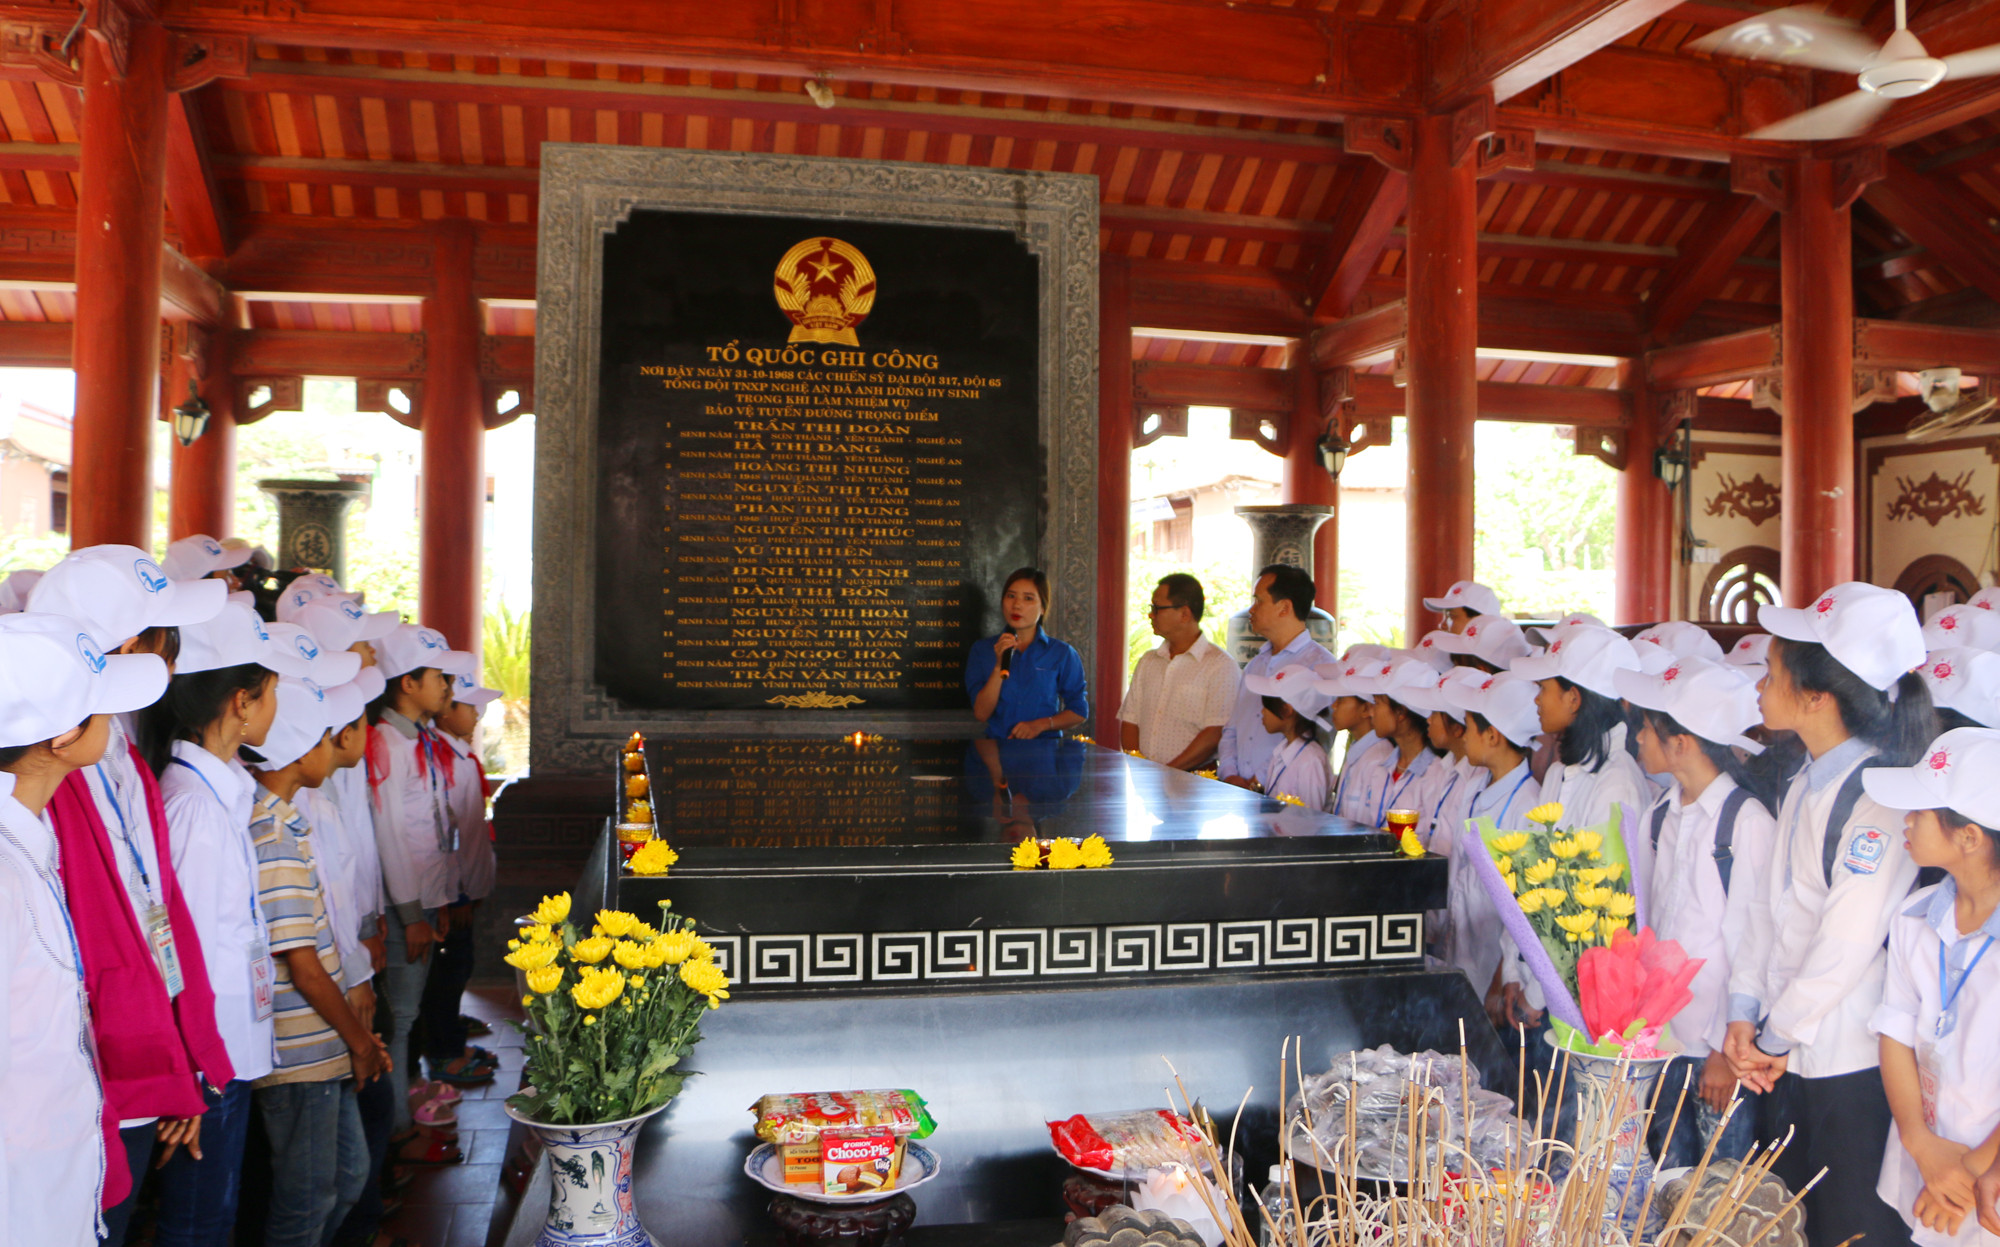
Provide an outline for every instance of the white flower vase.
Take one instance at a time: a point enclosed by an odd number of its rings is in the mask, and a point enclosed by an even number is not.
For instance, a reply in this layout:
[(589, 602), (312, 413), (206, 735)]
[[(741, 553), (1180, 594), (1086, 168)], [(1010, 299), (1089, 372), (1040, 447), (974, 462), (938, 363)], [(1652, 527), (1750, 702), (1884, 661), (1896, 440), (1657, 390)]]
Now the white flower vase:
[[(1659, 1080), (1678, 1051), (1651, 1058), (1632, 1058), (1579, 1052), (1558, 1047), (1551, 1035), (1544, 1038), (1559, 1053), (1558, 1062), (1568, 1060), (1567, 1084), (1577, 1101), (1576, 1140), (1602, 1141), (1607, 1150), (1604, 1160), (1614, 1198), (1608, 1203), (1613, 1216), (1623, 1203), (1622, 1229), (1631, 1234), (1645, 1217), (1655, 1169), (1646, 1145), (1647, 1110), (1653, 1105)], [(1663, 1112), (1671, 1112), (1670, 1100)]]
[(637, 1116), (616, 1122), (571, 1126), (550, 1125), (529, 1119), (509, 1105), (507, 1115), (527, 1126), (541, 1140), (550, 1168), (550, 1198), (547, 1219), (533, 1247), (660, 1247), (640, 1223), (633, 1204), (634, 1162), (638, 1135), (647, 1121), (667, 1106), (662, 1105)]

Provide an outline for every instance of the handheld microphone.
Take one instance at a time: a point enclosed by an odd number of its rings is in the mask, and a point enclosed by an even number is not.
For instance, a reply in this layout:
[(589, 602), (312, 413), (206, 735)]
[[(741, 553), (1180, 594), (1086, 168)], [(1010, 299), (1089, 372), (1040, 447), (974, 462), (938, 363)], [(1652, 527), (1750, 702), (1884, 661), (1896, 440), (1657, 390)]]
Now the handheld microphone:
[(1000, 657), (1000, 672), (1003, 680), (1009, 678), (1010, 674), (1011, 663), (1015, 650), (1011, 648), (1002, 653)]

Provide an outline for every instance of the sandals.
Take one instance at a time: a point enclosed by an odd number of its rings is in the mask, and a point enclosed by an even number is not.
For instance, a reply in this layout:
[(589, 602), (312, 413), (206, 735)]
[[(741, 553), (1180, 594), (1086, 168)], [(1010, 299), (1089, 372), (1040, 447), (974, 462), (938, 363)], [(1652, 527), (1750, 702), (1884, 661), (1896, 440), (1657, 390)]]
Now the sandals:
[(477, 1086), (492, 1082), (498, 1073), (497, 1063), (485, 1063), (472, 1056), (462, 1056), (451, 1061), (432, 1067), (430, 1071), (434, 1081), (460, 1086)]
[[(455, 1139), (442, 1134), (418, 1130), (400, 1140), (391, 1139), (391, 1152), (389, 1160), (392, 1165), (434, 1167), (460, 1164), (464, 1159)], [(413, 1154), (410, 1148), (411, 1143), (419, 1144), (419, 1150)]]
[(483, 1020), (466, 1015), (460, 1015), (460, 1022), (469, 1038), (475, 1038), (487, 1036), (493, 1034), (491, 1025)]
[(447, 1101), (440, 1098), (426, 1101), (414, 1107), (412, 1111), (412, 1118), (419, 1126), (447, 1133), (455, 1132), (457, 1124), (457, 1100)]
[(461, 1093), (457, 1088), (445, 1083), (418, 1080), (409, 1086), (408, 1101), (413, 1111), (417, 1105), (430, 1101), (439, 1101), (452, 1104), (458, 1103), (462, 1097)]

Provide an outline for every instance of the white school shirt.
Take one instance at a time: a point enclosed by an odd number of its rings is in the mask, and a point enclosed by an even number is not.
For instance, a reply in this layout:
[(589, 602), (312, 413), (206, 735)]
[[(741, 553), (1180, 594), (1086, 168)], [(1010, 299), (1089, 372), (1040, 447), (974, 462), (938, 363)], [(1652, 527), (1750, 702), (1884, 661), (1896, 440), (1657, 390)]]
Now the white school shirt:
[(1372, 731), (1349, 744), (1333, 808), (1335, 815), (1363, 824), (1372, 816), (1382, 783), (1397, 754), (1394, 744), (1377, 736)]
[[(1283, 738), (1262, 728), (1262, 697), (1239, 685), (1235, 706), (1223, 730), (1218, 749), (1218, 777), (1258, 778), (1264, 773), (1269, 757)], [(1243, 676), (1267, 675), (1297, 664), (1309, 667), (1334, 664), (1335, 657), (1303, 630), (1282, 649), (1274, 652), (1267, 641), (1243, 669)]]
[(1139, 750), (1146, 757), (1166, 764), (1179, 756), (1205, 728), (1226, 726), (1236, 703), (1240, 677), (1236, 667), (1223, 650), (1199, 634), (1188, 650), (1179, 655), (1171, 654), (1166, 641), (1142, 655), (1134, 669), (1130, 685), (1119, 711), (1120, 722), (1134, 724), (1139, 730)]
[(0, 1105), (0, 1221), (9, 1242), (51, 1247), (91, 1247), (95, 1244), (106, 1163), (100, 1120), (104, 1102), (87, 1023), (80, 958), (67, 913), (53, 828), (13, 799), (14, 776), (0, 771), (0, 941)]
[(1427, 771), (1418, 802), (1421, 815), (1418, 831), (1430, 852), (1449, 857), (1455, 845), (1456, 837), (1474, 797), (1484, 788), (1487, 778), (1486, 769), (1474, 765), (1464, 758), (1452, 756), (1441, 760)]
[(380, 919), (386, 907), (382, 867), (374, 831), (374, 822), (364, 762), (334, 772), (318, 791), (339, 811), (343, 828), (342, 847), (351, 857), (351, 869), (357, 885), (356, 905), (352, 912), (365, 935), (380, 932)]
[(1376, 828), (1385, 828), (1387, 811), (1395, 809), (1420, 809), (1426, 784), (1425, 777), (1439, 761), (1438, 756), (1426, 745), (1419, 748), (1406, 769), (1398, 774), (1395, 769), (1400, 759), (1400, 754), (1392, 740), (1384, 753), (1380, 781), (1372, 804), (1355, 820)]
[(252, 967), (252, 948), (269, 948), (257, 892), (259, 872), (249, 829), (256, 782), (239, 762), (226, 763), (192, 742), (176, 741), (160, 784), (168, 825), (169, 847), (180, 890), (195, 926), (216, 1004), (217, 1027), (238, 1080), (249, 1082), (272, 1072), (274, 1056), (274, 1028), (271, 1019), (257, 1020), (253, 999), (253, 971), (272, 983), (273, 970), (266, 952), (263, 966)]
[(1302, 738), (1282, 744), (1272, 755), (1261, 780), (1266, 795), (1275, 796), (1282, 794), (1296, 797), (1307, 810), (1324, 811), (1330, 777), (1330, 768), (1324, 747), (1319, 742)]
[(369, 785), (377, 845), (382, 865), (390, 920), (405, 926), (423, 919), (425, 912), (456, 903), (460, 893), (457, 857), (459, 842), (449, 805), (444, 776), (423, 746), (423, 729), (391, 710), (371, 730), (369, 756), (385, 758), (387, 773)]
[(462, 894), (472, 901), (482, 900), (492, 892), (497, 871), (497, 861), (486, 815), (483, 764), (470, 743), (446, 732), (443, 738), (455, 756), (454, 770), (448, 798), (459, 833), (458, 868)]
[[(1873, 1031), (1913, 1049), (1938, 1075), (1931, 1097), (1933, 1131), (1943, 1138), (1977, 1148), (2000, 1124), (2000, 975), (2000, 923), (2000, 911), (1969, 935), (1959, 934), (1954, 911), (1956, 884), (1949, 876), (1943, 883), (1917, 891), (1890, 926), (1885, 989), (1869, 1024)], [(1898, 1127), (1892, 1121), (1876, 1194), (1902, 1214), (1918, 1247), (1996, 1247), (2000, 1242), (1969, 1213), (1956, 1236), (1925, 1229), (1910, 1214), (1924, 1181), (1915, 1160), (1901, 1145)], [(1955, 990), (1956, 1022), (1942, 1038), (1936, 1033), (1943, 1009), (1939, 970), (1942, 951), (1946, 978)]]
[[(323, 785), (319, 788), (301, 788), (291, 802), (309, 827), (312, 857), (318, 874), (329, 925), (340, 960), (342, 982), (348, 989), (373, 978), (372, 956), (361, 940), (365, 886), (359, 874), (352, 836), (341, 811)], [(372, 889), (379, 896), (379, 879)], [(367, 836), (372, 841), (372, 828)]]
[(1767, 885), (1777, 838), (1776, 820), (1759, 800), (1750, 797), (1738, 809), (1731, 846), (1731, 883), (1725, 895), (1714, 851), (1723, 805), (1739, 785), (1724, 773), (1711, 782), (1692, 803), (1683, 804), (1681, 786), (1674, 780), (1656, 805), (1643, 816), (1637, 834), (1649, 838), (1656, 810), (1665, 809), (1650, 888), (1649, 907), (1652, 926), (1658, 938), (1676, 940), (1688, 956), (1705, 962), (1688, 987), (1694, 999), (1672, 1021), (1673, 1033), (1689, 1057), (1703, 1057), (1722, 1048), (1727, 1028), (1730, 967), (1742, 951), (1767, 948), (1773, 935)]
[(1539, 803), (1540, 788), (1524, 756), (1521, 764), (1474, 794), (1459, 829), (1460, 847), (1450, 855), (1448, 879), (1448, 924), (1443, 944), (1445, 959), (1465, 972), (1482, 1001), (1503, 956), (1502, 927), (1497, 909), (1474, 865), (1470, 841), (1462, 839), (1480, 834), (1472, 820), (1491, 817), (1497, 831), (1527, 829), (1526, 813)]
[(1839, 840), (1829, 888), (1823, 869), (1824, 830), (1843, 780), (1875, 753), (1865, 742), (1853, 737), (1807, 765), (1789, 786), (1778, 814), (1778, 841), (1767, 886), (1775, 935), (1761, 958), (1753, 950), (1731, 969), (1731, 1019), (1764, 1021), (1758, 1044), (1768, 1052), (1790, 1051), (1789, 1071), (1812, 1079), (1877, 1068), (1880, 1048), (1868, 1023), (1882, 997), (1887, 964), (1885, 941), (1917, 874), (1902, 834), (1902, 816), (1862, 794)]

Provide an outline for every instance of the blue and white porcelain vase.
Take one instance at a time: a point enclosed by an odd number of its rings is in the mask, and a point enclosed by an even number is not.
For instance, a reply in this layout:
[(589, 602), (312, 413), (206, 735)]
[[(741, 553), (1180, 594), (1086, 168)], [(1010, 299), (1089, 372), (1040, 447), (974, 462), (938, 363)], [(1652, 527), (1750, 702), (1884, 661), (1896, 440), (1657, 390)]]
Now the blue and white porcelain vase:
[(533, 1131), (542, 1143), (551, 1170), (549, 1214), (533, 1247), (660, 1247), (640, 1223), (633, 1203), (634, 1163), (638, 1135), (647, 1121), (667, 1106), (662, 1105), (637, 1116), (616, 1122), (571, 1126), (550, 1125), (535, 1121), (507, 1106), (508, 1115)]

